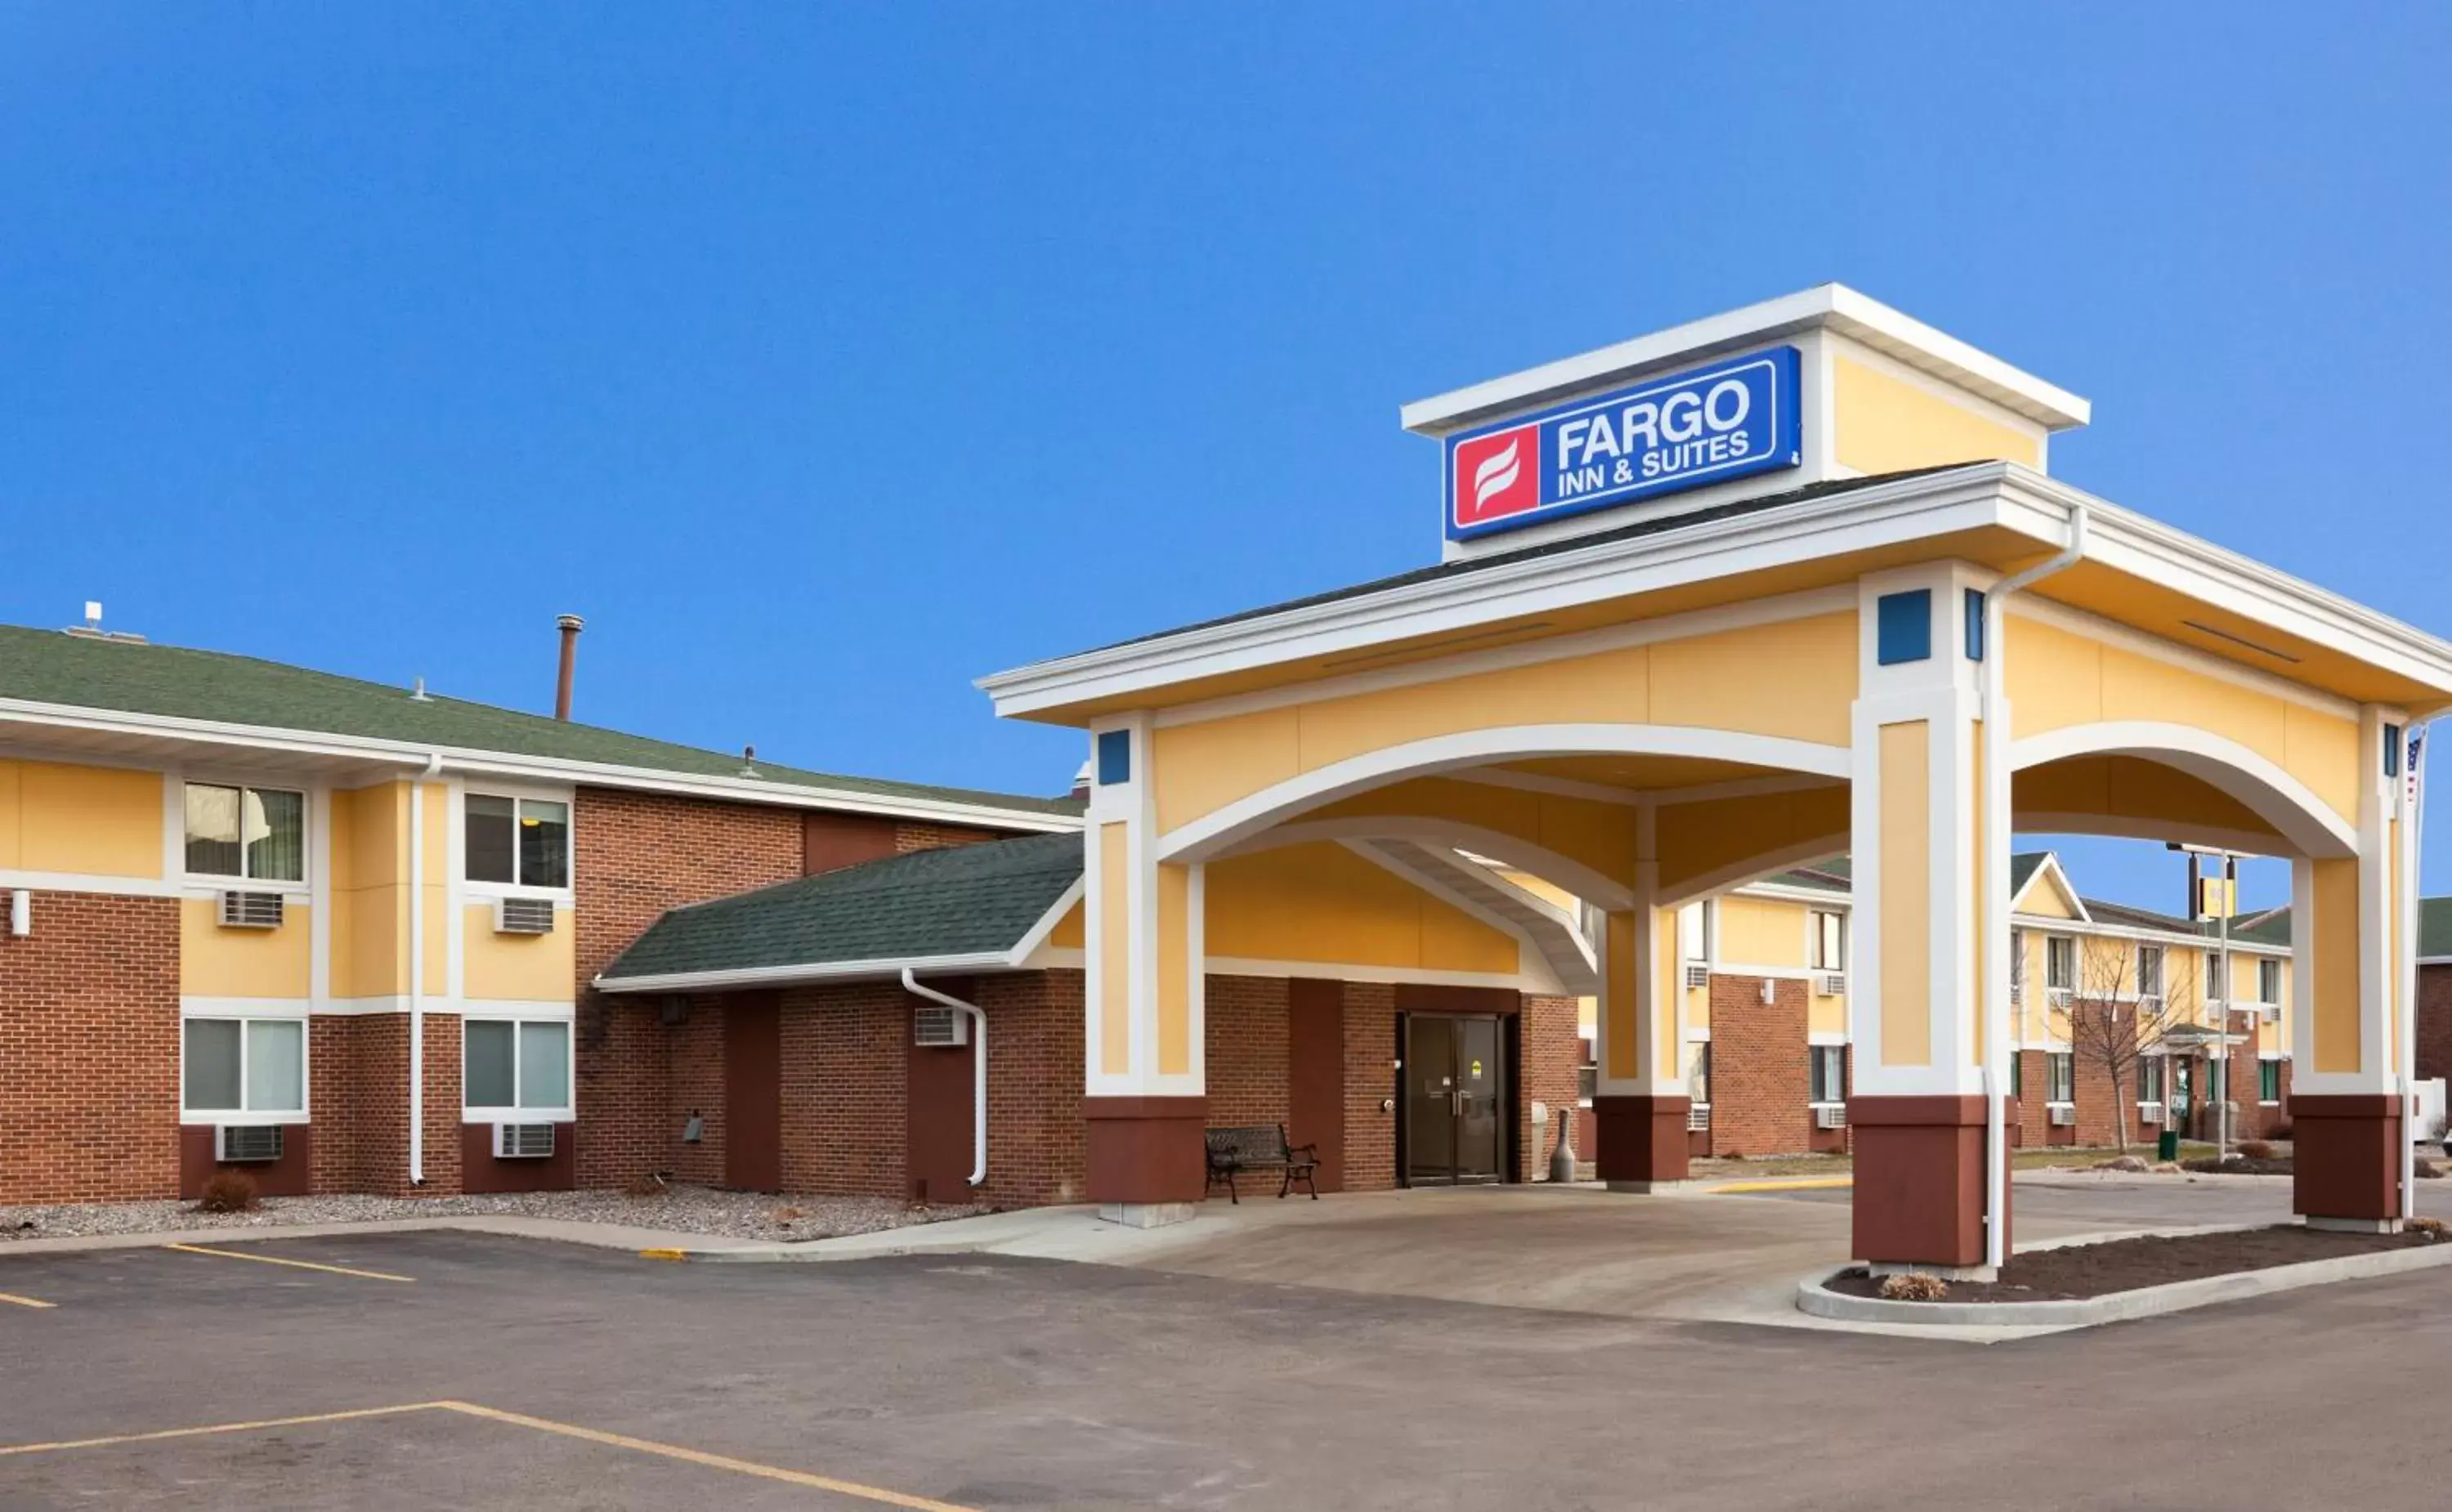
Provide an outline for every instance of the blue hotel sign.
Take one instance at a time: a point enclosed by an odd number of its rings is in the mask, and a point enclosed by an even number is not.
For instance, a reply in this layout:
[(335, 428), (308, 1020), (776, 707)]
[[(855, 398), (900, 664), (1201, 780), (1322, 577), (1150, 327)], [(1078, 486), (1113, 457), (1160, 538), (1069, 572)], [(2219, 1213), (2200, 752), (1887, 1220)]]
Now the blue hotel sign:
[(1569, 403), (1447, 439), (1446, 527), (1449, 539), (1463, 540), (1800, 464), (1799, 352), (1784, 346)]

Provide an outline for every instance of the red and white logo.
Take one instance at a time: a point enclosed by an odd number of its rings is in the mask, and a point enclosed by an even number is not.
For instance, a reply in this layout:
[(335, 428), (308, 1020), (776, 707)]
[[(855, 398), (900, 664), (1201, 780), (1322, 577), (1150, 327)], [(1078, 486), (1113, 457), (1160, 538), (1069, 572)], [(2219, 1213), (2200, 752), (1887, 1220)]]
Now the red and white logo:
[(1533, 510), (1538, 504), (1539, 446), (1538, 425), (1529, 424), (1457, 443), (1453, 455), (1454, 475), (1452, 481), (1454, 524), (1461, 528)]

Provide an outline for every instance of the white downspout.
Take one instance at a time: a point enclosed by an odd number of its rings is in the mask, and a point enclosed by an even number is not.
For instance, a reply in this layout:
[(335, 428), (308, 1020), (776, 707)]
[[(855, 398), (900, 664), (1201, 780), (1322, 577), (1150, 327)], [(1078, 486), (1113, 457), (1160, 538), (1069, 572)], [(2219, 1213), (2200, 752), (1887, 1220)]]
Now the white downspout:
[(442, 773), (442, 756), (430, 754), (423, 770), (411, 779), (409, 828), (409, 913), (408, 1179), (413, 1188), (424, 1185), (424, 1009), (425, 980), (424, 958), (425, 785)]
[(986, 1180), (988, 1153), (987, 1057), (987, 1032), (985, 1013), (975, 1005), (959, 1000), (919, 982), (912, 968), (904, 967), (900, 974), (902, 987), (909, 992), (969, 1016), (973, 1024), (974, 1071), (974, 1164), (966, 1184), (977, 1188)]
[(2400, 891), (2401, 927), (2403, 953), (2395, 968), (2401, 978), (2399, 1026), (2400, 1091), (2403, 1107), (2400, 1170), (2400, 1210), (2404, 1227), (2415, 1215), (2414, 1197), (2418, 1100), (2416, 1074), (2416, 1031), (2420, 912), (2418, 899), (2422, 854), (2424, 791), (2422, 772), (2411, 764), (2411, 740), (2427, 730), (2428, 722), (2413, 722), (2403, 729), (2400, 786), (2396, 798), (2401, 805), (2404, 875), (2394, 880)]
[(1984, 892), (1986, 1043), (1984, 1078), (1987, 1111), (1987, 1173), (1986, 1231), (1987, 1264), (1996, 1269), (2007, 1262), (2007, 1161), (2006, 1144), (2007, 1053), (2009, 1036), (2008, 951), (2012, 946), (2008, 888), (2011, 852), (2009, 739), (2001, 718), (2006, 652), (2006, 599), (2078, 562), (2084, 556), (2088, 516), (2084, 504), (2071, 506), (2066, 547), (2052, 558), (1996, 582), (1984, 596), (1984, 660), (1980, 681), (1984, 742), (1983, 793), (1986, 885)]

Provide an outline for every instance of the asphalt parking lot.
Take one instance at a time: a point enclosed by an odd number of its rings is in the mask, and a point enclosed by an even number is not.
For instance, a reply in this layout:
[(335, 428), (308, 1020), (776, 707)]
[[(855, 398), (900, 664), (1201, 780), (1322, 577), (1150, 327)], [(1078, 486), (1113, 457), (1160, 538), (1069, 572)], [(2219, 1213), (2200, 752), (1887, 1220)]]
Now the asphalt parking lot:
[(2439, 1427), (2442, 1365), (2452, 1354), (2452, 1279), (2441, 1270), (1988, 1348), (1714, 1324), (1633, 1321), (1056, 1262), (920, 1257), (830, 1265), (677, 1265), (489, 1236), (425, 1233), (0, 1258), (0, 1291), (48, 1307), (0, 1304), (0, 1506), (930, 1507), (1505, 1508), (1970, 1505), (2221, 1507), (2433, 1502), (2452, 1466)]

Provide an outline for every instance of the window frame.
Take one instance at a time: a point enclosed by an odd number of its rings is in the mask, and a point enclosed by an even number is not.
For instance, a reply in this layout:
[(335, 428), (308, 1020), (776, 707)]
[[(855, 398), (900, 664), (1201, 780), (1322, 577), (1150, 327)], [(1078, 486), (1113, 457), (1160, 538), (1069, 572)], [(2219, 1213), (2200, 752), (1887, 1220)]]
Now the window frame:
[[(2163, 1101), (2165, 1074), (2164, 1057), (2160, 1055), (2141, 1055), (2137, 1062), (2136, 1101), (2141, 1107), (2149, 1104), (2160, 1105)], [(2150, 1071), (2154, 1080), (2152, 1094), (2148, 1095), (2145, 1079)]]
[[(1809, 1044), (1809, 1108), (1844, 1106), (1848, 1097), (1846, 1048), (1844, 1044)], [(1825, 1070), (1836, 1074), (1837, 1095), (1828, 1095), (1831, 1090)], [(1824, 1083), (1819, 1090), (1824, 1095), (1816, 1095), (1816, 1082)]]
[(1845, 913), (1836, 910), (1812, 909), (1809, 913), (1813, 969), (1818, 972), (1847, 972)]
[[(221, 1007), (208, 1011), (181, 1012), (177, 1073), (180, 1124), (184, 1127), (245, 1126), (298, 1126), (311, 1123), (313, 1035), (310, 1016), (303, 1003), (296, 1008)], [(187, 1102), (188, 1025), (192, 1022), (235, 1022), (242, 1026), (239, 1053), (240, 1108), (230, 1109), (191, 1109)], [(250, 1067), (247, 1043), (248, 1026), (258, 1022), (294, 1023), (300, 1027), (300, 1074), (299, 1106), (296, 1109), (254, 1110), (247, 1109)]]
[[(296, 894), (310, 893), (316, 880), (315, 789), (306, 786), (286, 786), (208, 772), (175, 772), (175, 803), (168, 804), (181, 876), (187, 886), (214, 891), (273, 892)], [(245, 795), (250, 792), (293, 795), (300, 798), (300, 877), (296, 879), (267, 878), (195, 870), (188, 863), (187, 791), (195, 786), (237, 790), (241, 795), (243, 824)], [(243, 834), (238, 849), (242, 870), (248, 863)]]
[(2049, 1051), (2047, 1056), (2047, 1106), (2074, 1106), (2074, 1051)]
[[(576, 1012), (481, 1011), (473, 1002), (462, 1015), (462, 1123), (470, 1124), (576, 1123)], [(510, 1025), (512, 1051), (511, 1086), (515, 1099), (520, 1095), (523, 1028), (531, 1024), (558, 1024), (564, 1033), (565, 1104), (551, 1108), (479, 1105), (467, 1101), (468, 1027), (474, 1024)]]
[[(2078, 967), (2077, 937), (2071, 934), (2048, 933), (2045, 936), (2046, 946), (2045, 985), (2047, 992), (2060, 991), (2074, 992), (2077, 986)], [(2054, 980), (2055, 947), (2062, 947), (2068, 966), (2066, 981)]]
[[(480, 786), (465, 786), (454, 795), (449, 839), (450, 870), (466, 898), (484, 900), (505, 897), (548, 899), (560, 903), (573, 903), (577, 861), (577, 809), (575, 790), (489, 782)], [(512, 856), (514, 878), (520, 876), (521, 863), (517, 834), (521, 804), (528, 802), (555, 803), (564, 807), (565, 827), (565, 881), (559, 886), (475, 879), (469, 876), (466, 847), (467, 799), (484, 798), (509, 800), (514, 804)]]
[[(1692, 1107), (1707, 1109), (1712, 1107), (1711, 1098), (1713, 1074), (1711, 1039), (1706, 1038), (1688, 1042), (1684, 1080)], [(1691, 1098), (1695, 1078), (1694, 1065), (1698, 1055), (1700, 1060), (1703, 1097)]]
[[(2259, 1085), (2259, 1106), (2279, 1106), (2281, 1102), (2280, 1075), (2283, 1059), (2277, 1057), (2260, 1057), (2258, 1064)], [(2271, 1095), (2266, 1095), (2266, 1084), (2269, 1078), (2271, 1085)]]
[[(2279, 1006), (2282, 1000), (2282, 984), (2283, 963), (2279, 958), (2260, 957), (2257, 963), (2259, 1003), (2264, 1006)], [(2271, 985), (2267, 987), (2268, 977)]]
[[(2140, 942), (2136, 948), (2136, 995), (2141, 999), (2161, 999), (2165, 997), (2167, 978), (2167, 949), (2159, 943)], [(2154, 963), (2154, 987), (2149, 991), (2146, 985), (2146, 963), (2150, 958)]]

